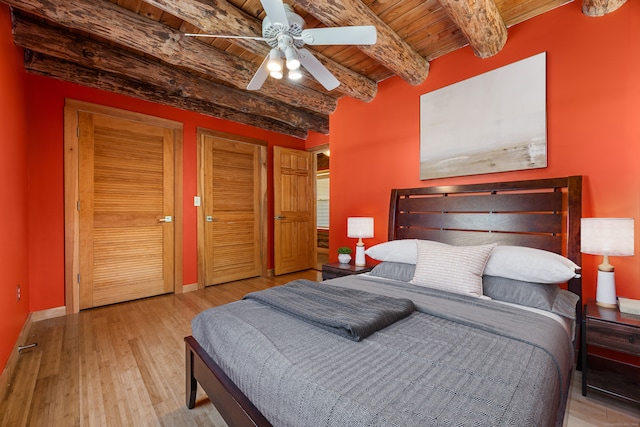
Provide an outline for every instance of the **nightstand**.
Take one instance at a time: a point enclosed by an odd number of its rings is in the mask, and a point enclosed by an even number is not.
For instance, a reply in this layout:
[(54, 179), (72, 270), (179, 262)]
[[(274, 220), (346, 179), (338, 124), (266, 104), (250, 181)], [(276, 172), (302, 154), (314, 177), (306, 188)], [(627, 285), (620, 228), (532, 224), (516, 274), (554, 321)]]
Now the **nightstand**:
[(614, 353), (640, 356), (640, 316), (622, 313), (616, 308), (606, 308), (596, 305), (595, 301), (591, 300), (584, 307), (582, 330), (582, 393), (585, 397), (588, 390), (596, 390), (622, 399), (635, 404), (640, 404), (640, 365), (621, 362), (589, 352), (592, 347), (604, 348)]
[(357, 266), (353, 264), (329, 263), (331, 264), (323, 264), (322, 269), (322, 276), (323, 280), (326, 280), (344, 276), (364, 273), (368, 272), (372, 270), (374, 266), (373, 265)]

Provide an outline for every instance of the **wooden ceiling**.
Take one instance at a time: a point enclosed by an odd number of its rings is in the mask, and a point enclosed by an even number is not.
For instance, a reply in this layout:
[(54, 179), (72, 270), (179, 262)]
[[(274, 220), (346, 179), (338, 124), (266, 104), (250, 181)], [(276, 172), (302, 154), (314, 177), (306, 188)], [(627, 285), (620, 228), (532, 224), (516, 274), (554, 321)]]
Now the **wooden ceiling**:
[[(485, 58), (498, 54), (508, 40), (508, 27), (565, 4), (569, 0), (340, 0), (286, 0), (305, 21), (307, 28), (358, 25), (375, 25), (378, 36), (374, 46), (307, 46), (342, 84), (329, 93), (306, 72), (300, 82), (268, 79), (259, 91), (244, 90), (270, 49), (263, 41), (240, 39), (210, 39), (185, 37), (184, 33), (204, 33), (261, 37), (261, 22), (265, 15), (260, 0), (0, 0), (12, 7), (14, 44), (25, 48), (25, 67), (27, 71), (209, 115), (305, 139), (309, 130), (327, 134), (329, 130), (328, 117), (335, 109), (339, 98), (345, 96), (368, 102), (375, 98), (378, 82), (395, 75), (416, 86), (428, 79), (429, 61), (467, 45), (471, 46), (477, 57)], [(600, 16), (619, 8), (627, 0), (583, 0), (583, 13), (592, 16)]]

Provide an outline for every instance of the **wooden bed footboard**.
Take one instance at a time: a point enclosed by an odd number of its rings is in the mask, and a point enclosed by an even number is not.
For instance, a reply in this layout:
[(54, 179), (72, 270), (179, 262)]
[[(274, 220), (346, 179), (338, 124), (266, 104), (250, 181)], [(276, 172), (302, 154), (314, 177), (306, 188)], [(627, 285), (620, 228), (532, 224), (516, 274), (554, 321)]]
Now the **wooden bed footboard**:
[(229, 378), (192, 336), (186, 336), (185, 340), (186, 372), (186, 405), (191, 410), (195, 405), (198, 382), (202, 387), (211, 401), (229, 426), (244, 426), (271, 427), (271, 424), (244, 394)]

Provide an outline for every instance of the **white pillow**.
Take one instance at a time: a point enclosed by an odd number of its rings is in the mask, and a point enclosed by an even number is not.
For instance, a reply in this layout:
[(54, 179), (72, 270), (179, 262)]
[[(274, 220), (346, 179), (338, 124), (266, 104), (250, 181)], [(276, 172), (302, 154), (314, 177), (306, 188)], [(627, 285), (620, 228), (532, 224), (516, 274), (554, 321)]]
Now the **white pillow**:
[[(365, 250), (365, 254), (376, 260), (382, 261), (397, 262), (409, 264), (416, 264), (417, 260), (417, 245), (418, 239), (400, 239), (381, 243), (373, 246)], [(445, 245), (447, 244), (434, 241), (428, 241), (435, 245)]]
[(402, 239), (400, 240), (393, 240), (375, 245), (365, 250), (365, 254), (376, 260), (405, 263), (412, 264), (416, 264), (417, 254), (417, 247), (416, 245), (417, 239)]
[(435, 242), (418, 240), (417, 245), (417, 261), (414, 276), (410, 283), (418, 285), (476, 297), (482, 297), (482, 275), (495, 244), (476, 246), (453, 246)]
[(581, 277), (576, 272), (580, 267), (570, 260), (558, 254), (548, 251), (533, 248), (516, 246), (497, 246), (488, 261), (484, 271), (484, 275), (503, 277), (522, 281), (551, 284), (565, 282), (574, 277)]

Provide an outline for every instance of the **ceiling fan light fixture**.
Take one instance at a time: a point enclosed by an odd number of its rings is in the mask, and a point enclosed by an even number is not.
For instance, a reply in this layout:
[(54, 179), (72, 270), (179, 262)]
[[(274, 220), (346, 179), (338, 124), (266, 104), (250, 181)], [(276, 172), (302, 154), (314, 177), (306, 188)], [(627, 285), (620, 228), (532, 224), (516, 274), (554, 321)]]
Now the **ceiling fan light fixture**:
[(288, 74), (288, 78), (292, 80), (298, 80), (302, 78), (302, 72), (298, 69), (294, 70), (289, 70)]
[(280, 50), (274, 48), (270, 50), (269, 59), (267, 66), (268, 70), (272, 72), (281, 72), (283, 69), (283, 63)]
[(288, 70), (298, 70), (300, 67), (300, 60), (298, 55), (296, 51), (293, 47), (290, 46), (285, 49), (286, 65)]
[[(326, 66), (314, 56), (312, 52), (304, 48), (305, 43), (311, 45), (372, 45), (376, 43), (377, 37), (376, 26), (365, 26), (323, 27), (307, 29), (304, 19), (296, 13), (293, 7), (282, 0), (259, 0), (266, 15), (262, 21), (262, 37), (214, 35), (206, 35), (212, 37), (259, 40), (265, 42), (271, 49), (262, 62), (247, 86), (247, 90), (259, 90), (269, 76), (276, 79), (282, 79), (286, 71), (290, 80), (297, 80), (302, 78), (302, 74), (308, 75), (318, 81), (326, 90), (331, 91), (339, 86), (340, 82)], [(304, 74), (300, 69), (304, 67)]]
[(281, 79), (283, 78), (283, 74), (282, 70), (275, 70), (270, 72), (270, 76), (276, 79)]

